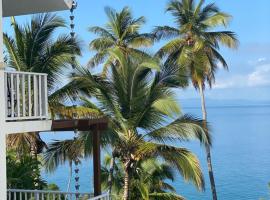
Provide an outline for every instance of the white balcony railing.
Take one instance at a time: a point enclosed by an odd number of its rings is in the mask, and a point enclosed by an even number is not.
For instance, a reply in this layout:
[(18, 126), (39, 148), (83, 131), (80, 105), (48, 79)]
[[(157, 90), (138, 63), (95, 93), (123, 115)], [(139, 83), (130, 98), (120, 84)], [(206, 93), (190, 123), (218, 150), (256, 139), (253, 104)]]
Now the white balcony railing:
[(29, 190), (9, 189), (7, 191), (7, 200), (110, 200), (109, 193), (104, 194), (97, 197), (92, 197), (92, 193), (75, 193), (69, 192), (49, 191)]
[(11, 71), (5, 71), (5, 94), (6, 110), (5, 114), (6, 118), (6, 121), (33, 120), (37, 120), (48, 119), (48, 109), (47, 78), (47, 74), (35, 73)]

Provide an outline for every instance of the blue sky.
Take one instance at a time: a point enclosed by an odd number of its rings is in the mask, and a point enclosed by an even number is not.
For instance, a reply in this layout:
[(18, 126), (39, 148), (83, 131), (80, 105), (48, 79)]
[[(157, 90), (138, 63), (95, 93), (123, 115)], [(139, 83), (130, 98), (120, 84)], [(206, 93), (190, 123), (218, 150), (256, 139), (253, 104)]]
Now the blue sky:
[[(224, 11), (232, 15), (233, 19), (230, 25), (227, 29), (236, 32), (240, 41), (240, 45), (238, 50), (234, 50), (220, 49), (227, 61), (230, 69), (229, 72), (221, 70), (217, 73), (217, 77), (216, 84), (212, 90), (207, 92), (207, 97), (213, 99), (227, 99), (266, 100), (270, 100), (270, 17), (269, 11), (270, 5), (270, 0), (249, 1), (245, 0), (225, 0), (207, 1), (205, 2), (214, 2)], [(82, 64), (85, 64), (92, 54), (87, 50), (87, 44), (95, 37), (87, 31), (88, 27), (95, 25), (103, 26), (107, 21), (104, 11), (104, 7), (109, 6), (119, 10), (125, 6), (129, 6), (132, 10), (135, 17), (141, 16), (145, 16), (147, 20), (147, 24), (143, 28), (143, 32), (151, 31), (154, 26), (159, 25), (173, 25), (173, 20), (169, 13), (163, 12), (168, 1), (166, 0), (87, 0), (78, 0), (79, 5), (76, 14), (76, 30), (80, 38), (84, 43), (84, 48), (83, 55), (81, 59)], [(191, 87), (184, 91), (180, 91), (179, 95), (181, 99), (197, 98), (197, 94)], [(4, 30), (10, 32), (9, 19), (4, 22)], [(69, 11), (58, 13), (68, 20)], [(163, 43), (161, 42), (152, 49), (153, 53)], [(19, 17), (20, 22), (28, 20), (29, 17)]]

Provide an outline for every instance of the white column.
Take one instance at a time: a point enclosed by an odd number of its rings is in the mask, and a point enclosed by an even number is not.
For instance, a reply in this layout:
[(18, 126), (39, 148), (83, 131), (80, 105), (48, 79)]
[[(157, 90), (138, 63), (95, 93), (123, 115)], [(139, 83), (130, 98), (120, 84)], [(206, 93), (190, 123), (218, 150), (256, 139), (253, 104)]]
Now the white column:
[(6, 107), (5, 98), (5, 87), (4, 70), (0, 70), (0, 128), (1, 126), (0, 131), (0, 198), (1, 200), (5, 200), (6, 198), (6, 183), (7, 179), (6, 174), (6, 141), (5, 116), (5, 112), (6, 110), (5, 105)]
[(0, 0), (0, 68), (4, 68), (5, 66), (4, 62), (3, 49), (4, 44), (3, 43), (3, 12), (2, 1), (4, 0)]
[(0, 112), (0, 141), (0, 199), (3, 200), (7, 198), (6, 193), (7, 184), (6, 169), (6, 142), (5, 121), (5, 110), (6, 112), (5, 103), (5, 91), (4, 86), (5, 88), (4, 70), (3, 70), (5, 66), (3, 56), (3, 29), (2, 27), (3, 19), (2, 0), (0, 0)]
[(0, 132), (0, 166), (1, 164), (0, 169), (0, 199), (1, 199), (5, 200), (7, 196), (6, 189), (7, 188), (6, 186), (7, 182), (6, 184), (7, 179), (6, 174), (6, 135), (1, 129)]

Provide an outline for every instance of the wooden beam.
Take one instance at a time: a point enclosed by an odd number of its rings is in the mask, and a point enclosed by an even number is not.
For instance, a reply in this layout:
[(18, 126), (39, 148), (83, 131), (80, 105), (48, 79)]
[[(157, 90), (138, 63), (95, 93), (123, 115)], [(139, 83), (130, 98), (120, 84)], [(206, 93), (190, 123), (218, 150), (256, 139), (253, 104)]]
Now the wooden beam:
[(94, 196), (98, 196), (101, 195), (101, 161), (100, 144), (100, 130), (99, 132), (97, 127), (93, 133), (93, 162), (94, 168), (93, 166), (94, 174)]
[(108, 124), (108, 120), (105, 118), (102, 118), (98, 119), (87, 119), (61, 120), (54, 120), (53, 119), (51, 131), (72, 131), (76, 130), (81, 131), (87, 131), (92, 130), (92, 131), (97, 128), (98, 128), (99, 131), (103, 131), (107, 129)]

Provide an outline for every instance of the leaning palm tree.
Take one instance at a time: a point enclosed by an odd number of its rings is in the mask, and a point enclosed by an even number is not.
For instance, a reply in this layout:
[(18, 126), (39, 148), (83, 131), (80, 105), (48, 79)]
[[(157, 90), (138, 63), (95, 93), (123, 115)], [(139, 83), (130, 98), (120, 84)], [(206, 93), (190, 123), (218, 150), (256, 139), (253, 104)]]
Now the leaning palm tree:
[(114, 58), (110, 65), (111, 73), (105, 77), (99, 74), (92, 74), (88, 69), (82, 68), (78, 68), (78, 72), (73, 78), (73, 84), (75, 89), (79, 91), (87, 97), (93, 97), (96, 101), (97, 108), (109, 119), (110, 125), (116, 134), (115, 141), (111, 144), (114, 152), (113, 156), (123, 164), (124, 170), (123, 200), (130, 200), (130, 181), (132, 177), (132, 172), (140, 161), (152, 158), (157, 158), (162, 159), (172, 166), (183, 176), (185, 180), (193, 183), (198, 189), (204, 189), (204, 181), (198, 160), (194, 154), (187, 149), (176, 145), (180, 141), (186, 141), (193, 138), (197, 138), (204, 144), (210, 145), (211, 144), (208, 132), (202, 126), (203, 121), (194, 118), (186, 115), (181, 115), (180, 110), (172, 91), (170, 85), (174, 78), (171, 74), (161, 70), (159, 64), (144, 57), (141, 59), (132, 56), (128, 56), (121, 51), (113, 49), (110, 53)]
[[(48, 85), (50, 110), (56, 107), (55, 104), (60, 105), (60, 104), (56, 97), (59, 92), (55, 88), (61, 86), (59, 85), (62, 76), (63, 70), (66, 67), (72, 62), (71, 57), (73, 55), (80, 55), (80, 50), (78, 41), (73, 39), (68, 35), (64, 34), (54, 39), (54, 34), (58, 29), (66, 27), (65, 21), (61, 18), (51, 14), (34, 15), (30, 23), (23, 26), (21, 26), (16, 22), (15, 18), (11, 18), (12, 26), (14, 31), (14, 35), (13, 37), (5, 33), (4, 36), (4, 41), (7, 52), (7, 61), (9, 66), (19, 71), (44, 73), (48, 74)], [(34, 151), (35, 154), (39, 154), (46, 145), (37, 133), (28, 133), (26, 134), (17, 134), (8, 136), (8, 141), (9, 147), (14, 147), (21, 150), (25, 150), (29, 153), (29, 149)]]
[[(194, 0), (171, 0), (166, 10), (174, 16), (176, 24), (176, 27), (164, 26), (155, 28), (154, 32), (158, 39), (172, 39), (158, 51), (157, 56), (163, 58), (167, 58), (167, 62), (176, 64), (179, 66), (179, 70), (187, 74), (190, 78), (195, 88), (198, 89), (201, 97), (201, 103), (203, 118), (206, 122), (207, 118), (205, 103), (204, 91), (206, 82), (211, 87), (215, 79), (215, 73), (218, 68), (219, 62), (226, 70), (228, 66), (225, 60), (219, 52), (219, 48), (220, 44), (230, 48), (236, 48), (238, 43), (234, 32), (228, 31), (214, 31), (216, 27), (222, 26), (226, 27), (230, 20), (231, 16), (225, 13), (220, 11), (218, 7), (213, 3), (204, 6), (205, 1), (202, 0), (196, 5)], [(206, 149), (208, 168), (213, 198), (215, 200), (217, 199), (216, 189), (212, 165), (210, 148), (206, 144)]]
[(105, 62), (104, 72), (106, 72), (110, 62), (112, 58), (109, 53), (110, 50), (115, 49), (119, 49), (128, 54), (139, 55), (139, 56), (143, 55), (147, 56), (146, 53), (137, 48), (148, 47), (152, 45), (154, 41), (153, 35), (148, 33), (140, 33), (140, 29), (145, 23), (145, 17), (134, 18), (129, 8), (127, 7), (123, 8), (120, 12), (116, 12), (113, 8), (106, 7), (105, 10), (109, 21), (107, 23), (104, 28), (97, 26), (90, 27), (89, 31), (99, 36), (90, 43), (90, 50), (97, 52), (89, 62), (89, 66), (93, 67)]

